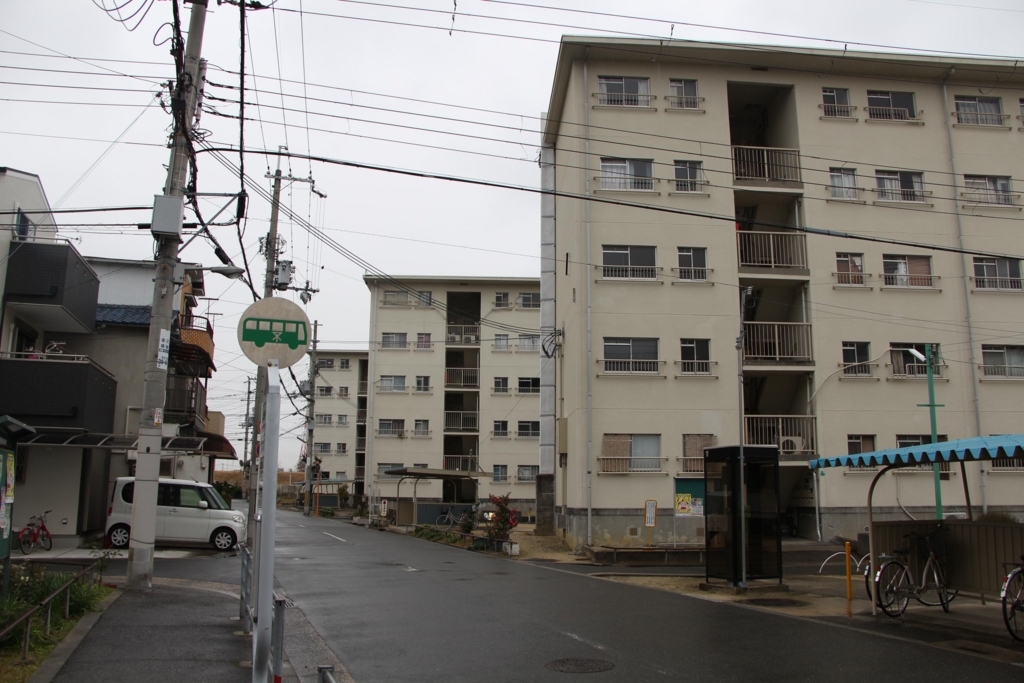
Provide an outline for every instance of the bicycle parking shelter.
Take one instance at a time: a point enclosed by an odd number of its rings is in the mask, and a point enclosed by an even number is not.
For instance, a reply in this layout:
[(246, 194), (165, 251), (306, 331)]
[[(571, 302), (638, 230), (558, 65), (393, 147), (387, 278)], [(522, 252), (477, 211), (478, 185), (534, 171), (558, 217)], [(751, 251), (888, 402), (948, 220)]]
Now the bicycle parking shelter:
[[(870, 566), (872, 574), (877, 570), (876, 543), (878, 532), (888, 531), (889, 541), (896, 536), (902, 539), (901, 532), (911, 527), (944, 525), (951, 531), (949, 564), (958, 588), (962, 590), (977, 591), (983, 600), (986, 593), (993, 596), (997, 594), (1003, 564), (1015, 562), (1024, 550), (1024, 524), (974, 522), (965, 466), (966, 462), (1012, 459), (1024, 462), (1024, 434), (971, 438), (829, 458), (819, 458), (808, 462), (816, 477), (819, 470), (832, 467), (879, 467), (869, 486), (867, 504)], [(922, 465), (959, 462), (969, 520), (916, 520), (912, 522), (873, 522), (873, 496), (876, 484), (883, 475), (891, 470)], [(878, 598), (873, 596), (872, 614), (877, 614)]]
[[(469, 471), (404, 467), (385, 470), (383, 474), (395, 477), (400, 477), (395, 497), (396, 524), (402, 524), (400, 517), (404, 508), (401, 504), (400, 492), (402, 483), (407, 479), (413, 479), (413, 493), (411, 513), (411, 522), (414, 526), (418, 521), (419, 502), (417, 496), (417, 487), (420, 480), (439, 480), (443, 482), (472, 481), (476, 484), (475, 480), (483, 477), (486, 473), (479, 471)], [(452, 506), (460, 503), (451, 503)]]

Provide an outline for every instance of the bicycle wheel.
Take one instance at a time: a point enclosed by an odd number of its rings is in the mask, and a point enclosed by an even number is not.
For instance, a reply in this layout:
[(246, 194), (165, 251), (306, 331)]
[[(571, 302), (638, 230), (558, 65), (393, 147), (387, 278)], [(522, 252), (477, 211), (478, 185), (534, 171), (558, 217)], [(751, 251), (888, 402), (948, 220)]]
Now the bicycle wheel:
[(913, 591), (911, 580), (905, 566), (897, 560), (891, 560), (883, 565), (879, 572), (877, 585), (879, 605), (886, 614), (891, 617), (899, 617), (905, 610), (909, 602), (909, 596)]
[(949, 605), (959, 592), (955, 589), (950, 589), (947, 585), (941, 566), (933, 563), (930, 569), (929, 576), (925, 578), (925, 583), (916, 597), (919, 602), (927, 606), (942, 606), (945, 612), (949, 612)]
[(451, 516), (446, 514), (446, 515), (439, 516), (435, 522), (435, 527), (442, 529), (446, 531), (451, 529), (453, 522)]
[(40, 532), (39, 541), (41, 546), (44, 550), (48, 551), (52, 550), (52, 537), (48, 530), (42, 529)]
[(34, 546), (32, 539), (32, 531), (29, 527), (21, 531), (19, 535), (19, 540), (21, 552), (25, 555), (30, 554)]
[(1008, 577), (1002, 591), (1002, 609), (1004, 622), (1010, 634), (1015, 640), (1024, 641), (1024, 569), (1017, 568)]

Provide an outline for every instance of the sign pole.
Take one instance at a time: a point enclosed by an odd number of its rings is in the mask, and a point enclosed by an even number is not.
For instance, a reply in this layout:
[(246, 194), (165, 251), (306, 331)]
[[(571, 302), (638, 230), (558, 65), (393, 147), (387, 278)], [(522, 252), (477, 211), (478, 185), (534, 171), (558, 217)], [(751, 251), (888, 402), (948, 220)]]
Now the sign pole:
[(261, 579), (257, 587), (257, 622), (254, 626), (254, 654), (252, 683), (264, 683), (268, 680), (272, 634), (274, 557), (279, 437), (280, 431), (280, 379), (277, 359), (271, 359), (267, 365), (266, 417), (262, 455), (263, 461), (263, 484), (260, 535), (259, 575)]

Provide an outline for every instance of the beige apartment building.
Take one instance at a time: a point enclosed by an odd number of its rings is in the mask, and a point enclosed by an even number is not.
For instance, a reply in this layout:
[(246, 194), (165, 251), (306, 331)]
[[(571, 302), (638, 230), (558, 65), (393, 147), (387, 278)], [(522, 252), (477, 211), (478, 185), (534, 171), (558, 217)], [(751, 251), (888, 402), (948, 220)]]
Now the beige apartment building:
[[(538, 463), (541, 336), (539, 332), (539, 284), (537, 278), (423, 277), (366, 278), (371, 297), (370, 346), (368, 369), (366, 452), (367, 492), (374, 498), (412, 500), (414, 483), (407, 478), (398, 489), (401, 478), (386, 471), (403, 467), (466, 473), (467, 478), (459, 481), (423, 480), (416, 483), (416, 499), (430, 503), (471, 503), (492, 495), (510, 494), (524, 515), (533, 516)], [(438, 511), (429, 505), (420, 507), (421, 521), (434, 521)]]
[[(317, 353), (317, 373), (314, 392), (314, 436), (311, 451), (314, 458), (320, 461), (319, 479), (321, 483), (345, 483), (351, 495), (363, 496), (365, 477), (367, 382), (368, 373), (368, 352), (364, 350), (341, 350), (319, 349)], [(325, 491), (335, 491), (336, 487), (329, 485), (321, 488)]]
[[(1024, 418), (1024, 303), (1020, 258), (1024, 253), (1021, 189), (1024, 185), (1024, 74), (1009, 61), (567, 36), (560, 47), (543, 138), (542, 183), (550, 191), (542, 205), (542, 330), (557, 331), (559, 352), (550, 374), (554, 457), (542, 450), (541, 474), (553, 474), (557, 521), (574, 545), (646, 543), (642, 512), (646, 500), (657, 500), (656, 542), (703, 542), (703, 518), (672, 516), (676, 492), (703, 498), (702, 447), (738, 443), (741, 417), (745, 443), (779, 445), (786, 526), (806, 537), (854, 536), (865, 528), (867, 489), (874, 472), (838, 468), (813, 478), (807, 460), (931, 441), (925, 366), (910, 352), (936, 344), (939, 439), (1022, 432)], [(1022, 514), (1024, 469), (999, 461), (966, 466), (974, 508)], [(874, 495), (883, 519), (935, 514), (931, 467), (885, 474)], [(965, 511), (964, 482), (956, 466), (941, 472), (945, 511)], [(823, 235), (820, 230), (843, 231), (879, 241)]]

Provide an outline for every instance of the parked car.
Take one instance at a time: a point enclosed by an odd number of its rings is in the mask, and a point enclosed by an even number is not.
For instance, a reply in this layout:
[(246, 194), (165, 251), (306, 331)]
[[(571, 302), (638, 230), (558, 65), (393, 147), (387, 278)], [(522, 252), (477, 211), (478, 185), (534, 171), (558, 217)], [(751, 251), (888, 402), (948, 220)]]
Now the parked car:
[[(156, 542), (180, 544), (210, 543), (219, 550), (225, 551), (233, 548), (246, 529), (246, 514), (230, 508), (213, 486), (189, 480), (159, 479), (156, 524)], [(106, 533), (112, 548), (125, 548), (129, 545), (135, 483), (134, 477), (122, 477), (117, 479), (108, 513)]]

